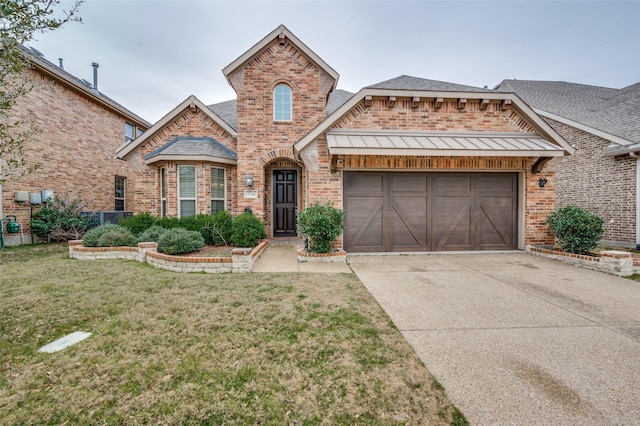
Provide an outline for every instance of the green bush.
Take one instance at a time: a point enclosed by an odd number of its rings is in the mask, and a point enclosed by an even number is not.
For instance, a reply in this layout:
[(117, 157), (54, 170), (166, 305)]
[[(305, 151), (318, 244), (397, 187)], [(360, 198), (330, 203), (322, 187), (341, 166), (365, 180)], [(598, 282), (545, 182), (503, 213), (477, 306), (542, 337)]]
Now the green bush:
[(33, 232), (41, 238), (45, 238), (49, 241), (66, 241), (80, 239), (85, 232), (90, 228), (91, 221), (89, 217), (83, 216), (81, 211), (83, 207), (80, 199), (72, 201), (55, 196), (53, 202), (47, 204), (41, 209), (33, 215), (31, 222), (31, 228)]
[(297, 223), (298, 229), (303, 236), (307, 237), (308, 250), (312, 252), (321, 253), (329, 253), (333, 247), (336, 240), (343, 231), (343, 214), (342, 210), (336, 208), (330, 203), (323, 204), (317, 203), (306, 209), (298, 215)]
[(134, 246), (138, 243), (135, 237), (127, 228), (118, 225), (110, 224), (106, 224), (88, 231), (84, 236), (84, 245), (88, 247), (109, 247), (130, 246)]
[(183, 228), (172, 228), (161, 234), (158, 241), (158, 251), (168, 254), (181, 254), (193, 252), (204, 246), (204, 239), (200, 232), (187, 230)]
[(158, 242), (160, 237), (163, 233), (168, 230), (157, 225), (154, 225), (149, 228), (143, 232), (138, 236), (138, 242)]
[(210, 229), (212, 244), (219, 245), (227, 245), (231, 242), (233, 230), (233, 219), (228, 211), (223, 210), (213, 215), (213, 221), (212, 228)]
[(258, 241), (266, 237), (265, 228), (264, 223), (250, 213), (244, 213), (233, 218), (231, 241), (237, 247), (253, 247), (257, 245)]
[(557, 240), (557, 245), (564, 250), (571, 253), (582, 254), (589, 254), (596, 247), (598, 242), (604, 233), (603, 220), (602, 218), (582, 208), (575, 206), (568, 206), (557, 210), (547, 218), (546, 222), (550, 227)]
[(176, 217), (168, 216), (160, 218), (157, 219), (155, 224), (162, 227), (166, 229), (170, 229), (180, 227), (180, 219)]
[(117, 224), (130, 230), (134, 235), (138, 236), (148, 229), (156, 224), (157, 218), (148, 213), (142, 213), (122, 218)]

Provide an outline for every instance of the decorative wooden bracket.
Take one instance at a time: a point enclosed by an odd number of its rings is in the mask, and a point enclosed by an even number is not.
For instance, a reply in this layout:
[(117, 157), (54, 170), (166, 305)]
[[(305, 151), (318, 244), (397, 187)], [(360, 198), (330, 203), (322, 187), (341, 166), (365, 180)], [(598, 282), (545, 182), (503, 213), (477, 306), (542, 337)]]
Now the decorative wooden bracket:
[(532, 169), (532, 174), (536, 174), (540, 173), (545, 166), (548, 161), (552, 159), (552, 157), (541, 157), (533, 164)]
[(396, 103), (396, 97), (394, 96), (389, 96), (388, 101), (388, 106), (390, 107), (394, 107)]
[(330, 165), (330, 171), (331, 173), (335, 173), (337, 170), (338, 161), (338, 157), (337, 155), (333, 155), (331, 156)]
[(464, 109), (466, 105), (467, 101), (467, 99), (465, 98), (459, 98), (458, 101), (457, 108), (460, 110)]
[(443, 98), (436, 98), (434, 105), (435, 109), (440, 109), (442, 106), (443, 102)]
[(368, 95), (370, 96), (365, 96), (364, 101), (364, 106), (367, 107), (371, 107), (372, 105), (372, 96)]
[(480, 110), (486, 110), (490, 102), (490, 100), (488, 99), (482, 99), (480, 102)]
[(507, 110), (511, 108), (512, 101), (510, 99), (506, 99), (502, 101), (502, 103), (501, 107), (502, 111), (503, 111)]
[(414, 97), (412, 98), (411, 107), (413, 108), (417, 108), (419, 105), (420, 101), (420, 97)]

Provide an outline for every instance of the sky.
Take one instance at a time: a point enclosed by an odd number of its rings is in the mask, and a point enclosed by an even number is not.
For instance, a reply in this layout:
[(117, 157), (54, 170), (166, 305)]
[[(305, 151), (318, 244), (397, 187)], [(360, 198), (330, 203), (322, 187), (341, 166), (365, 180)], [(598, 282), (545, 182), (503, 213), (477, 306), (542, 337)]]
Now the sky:
[[(80, 78), (93, 81), (92, 61), (99, 63), (98, 90), (153, 124), (193, 93), (206, 105), (234, 99), (235, 93), (226, 80), (221, 70), (282, 24), (340, 74), (337, 88), (355, 92), (366, 86), (405, 74), (412, 76), (480, 87), (492, 88), (505, 79), (564, 81), (617, 88), (640, 82), (640, 0), (620, 1), (584, 1), (566, 0), (544, 1), (454, 1), (341, 1), (147, 0), (87, 0), (80, 8), (81, 23), (71, 22), (54, 31), (38, 35), (29, 45), (39, 50), (55, 65), (63, 57), (65, 70)], [(62, 0), (61, 9), (68, 8), (70, 1)]]

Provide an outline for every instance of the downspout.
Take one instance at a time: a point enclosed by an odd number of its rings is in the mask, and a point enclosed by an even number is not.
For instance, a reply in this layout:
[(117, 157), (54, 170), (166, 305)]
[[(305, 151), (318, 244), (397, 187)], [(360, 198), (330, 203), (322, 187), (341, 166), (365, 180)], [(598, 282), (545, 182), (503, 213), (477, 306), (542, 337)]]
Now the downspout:
[(640, 250), (640, 156), (633, 152), (628, 153), (632, 158), (636, 158), (636, 206), (635, 211), (636, 233), (636, 250)]
[[(2, 160), (0, 157), (0, 218), (4, 217), (3, 210), (3, 197), (2, 172)], [(2, 231), (0, 228), (0, 232)], [(1, 223), (0, 225), (1, 227)]]

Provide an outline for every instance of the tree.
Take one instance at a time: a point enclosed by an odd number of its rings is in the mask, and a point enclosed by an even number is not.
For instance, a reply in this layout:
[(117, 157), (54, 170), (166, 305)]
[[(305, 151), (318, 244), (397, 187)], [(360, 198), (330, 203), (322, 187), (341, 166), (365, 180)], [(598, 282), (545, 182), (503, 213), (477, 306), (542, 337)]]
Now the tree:
[(33, 84), (23, 69), (30, 67), (24, 44), (32, 40), (36, 34), (54, 30), (71, 21), (82, 21), (76, 15), (83, 0), (74, 0), (69, 10), (58, 10), (61, 0), (0, 0), (0, 185), (14, 175), (21, 176), (31, 171), (36, 167), (27, 165), (24, 159), (24, 148), (25, 142), (36, 136), (40, 131), (33, 123), (11, 119), (10, 112), (20, 98), (33, 89)]

